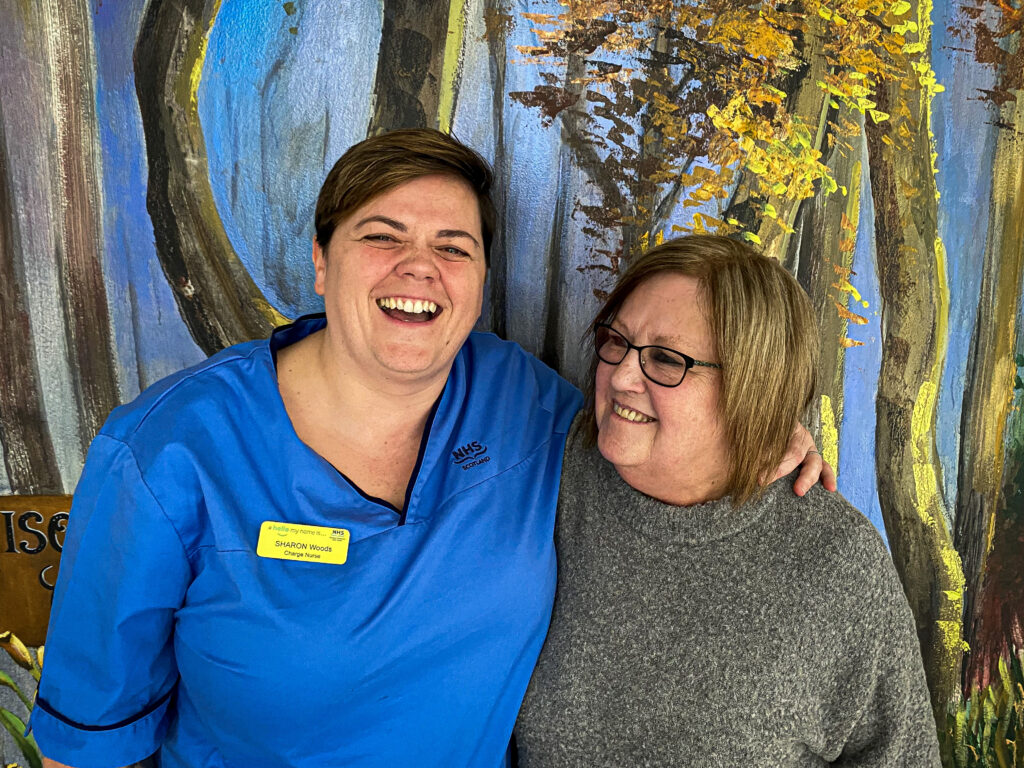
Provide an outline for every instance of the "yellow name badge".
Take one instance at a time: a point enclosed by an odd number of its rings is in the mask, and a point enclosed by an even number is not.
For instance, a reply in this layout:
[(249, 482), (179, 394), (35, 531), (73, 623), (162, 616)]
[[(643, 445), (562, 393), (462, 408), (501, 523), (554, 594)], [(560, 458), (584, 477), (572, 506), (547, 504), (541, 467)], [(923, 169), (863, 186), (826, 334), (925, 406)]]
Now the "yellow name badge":
[(350, 532), (346, 529), (268, 521), (264, 521), (261, 525), (257, 548), (257, 554), (262, 557), (305, 562), (314, 562), (330, 564), (342, 564), (346, 562), (350, 538)]

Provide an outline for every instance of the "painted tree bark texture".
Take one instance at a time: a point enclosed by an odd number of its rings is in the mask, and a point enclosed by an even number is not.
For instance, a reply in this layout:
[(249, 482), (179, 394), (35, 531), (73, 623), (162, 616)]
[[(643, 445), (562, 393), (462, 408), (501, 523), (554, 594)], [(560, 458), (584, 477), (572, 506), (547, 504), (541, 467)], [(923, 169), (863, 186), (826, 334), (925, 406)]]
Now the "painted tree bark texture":
[[(512, 19), (503, 0), (486, 0), (483, 7), (484, 41), (486, 45), (486, 59), (491, 87), (490, 109), (493, 116), (495, 141), (492, 163), (497, 182), (493, 199), (499, 222), (508, 222), (507, 175), (507, 159), (503, 138), (505, 133), (506, 49), (508, 42), (508, 25)], [(500, 336), (508, 338), (507, 309), (505, 288), (509, 266), (503, 232), (499, 229), (492, 242), (489, 272), (490, 276), (486, 301), (487, 326)]]
[(99, 190), (94, 83), (88, 72), (93, 58), (89, 11), (85, 0), (68, 1), (48, 0), (44, 4), (44, 27), (38, 31), (49, 38), (49, 59), (57, 154), (59, 169), (52, 194), (58, 214), (57, 262), (63, 294), (62, 302), (84, 447), (99, 430), (109, 411), (118, 404), (119, 396), (114, 367), (106, 292), (101, 261), (101, 202)]
[[(882, 301), (882, 364), (876, 400), (877, 422), (888, 426), (876, 431), (876, 464), (879, 481), (879, 496), (896, 565), (915, 616), (937, 719), (944, 721), (946, 703), (958, 692), (963, 583), (959, 562), (952, 545), (936, 470), (938, 462), (934, 441), (935, 408), (948, 316), (948, 299), (943, 258), (937, 235), (937, 196), (932, 169), (928, 95), (919, 88), (904, 90), (904, 80), (885, 85), (875, 94), (879, 110), (893, 116), (887, 121), (866, 126), (874, 206), (877, 256)], [(920, 35), (926, 43), (928, 19), (924, 19)]]
[(205, 144), (197, 115), (196, 92), (208, 36), (221, 0), (191, 0), (182, 3), (150, 2), (135, 48), (136, 83), (149, 163), (148, 209), (152, 218), (160, 260), (184, 320), (196, 342), (208, 355), (234, 343), (267, 335), (282, 319), (263, 296), (232, 249), (218, 217), (206, 173)]
[[(59, 494), (80, 468), (85, 447), (120, 398), (110, 336), (109, 316), (99, 238), (102, 201), (97, 177), (98, 161), (93, 83), (88, 74), (93, 49), (87, 7), (80, 3), (45, 3), (20, 5), (5, 29), (3, 52), (5, 70), (19, 75), (3, 85), (4, 184), (8, 203), (5, 240), (13, 250), (5, 264), (4, 290), (9, 301), (3, 329), (10, 333), (4, 374), (19, 403), (7, 412), (1, 420), (8, 488), (19, 493), (48, 492)], [(53, 403), (63, 403), (54, 414)]]
[[(808, 416), (826, 459), (843, 468), (839, 485), (885, 535), (915, 615), (948, 765), (997, 765), (1004, 744), (971, 741), (967, 701), (1003, 685), (1003, 672), (1024, 650), (1024, 459), (1022, 289), (1024, 278), (1024, 66), (1019, 2), (1001, 0), (804, 0), (800, 1), (560, 0), (360, 0), (340, 7), (331, 0), (148, 0), (13, 3), (0, 37), (0, 417), (0, 493), (59, 493), (75, 485), (85, 447), (109, 410), (168, 367), (189, 364), (230, 344), (265, 335), (287, 315), (320, 309), (302, 282), (312, 236), (307, 200), (280, 199), (317, 186), (336, 156), (355, 139), (400, 127), (430, 126), (452, 131), (493, 161), (502, 226), (496, 234), (481, 327), (517, 341), (579, 383), (588, 364), (579, 336), (624, 263), (651, 243), (690, 232), (718, 231), (753, 242), (791, 269), (812, 297), (822, 336), (819, 407)], [(968, 200), (946, 181), (968, 173), (986, 193)], [(976, 258), (961, 244), (976, 241)]]
[[(45, 411), (39, 389), (38, 375), (32, 353), (34, 347), (29, 315), (17, 263), (20, 256), (10, 185), (9, 163), (5, 140), (0, 145), (0, 318), (6, 342), (0, 349), (0, 412), (4, 465), (10, 487), (24, 494), (59, 493), (62, 488), (49, 431), (38, 428), (45, 422)], [(0, 125), (1, 140), (4, 126)]]
[(375, 107), (368, 134), (372, 136), (402, 128), (438, 127), (438, 115), (443, 84), (443, 67), (448, 28), (449, 9), (446, 2), (425, 3), (415, 0), (385, 0), (375, 87)]
[[(964, 401), (956, 532), (956, 549), (962, 553), (968, 588), (964, 614), (972, 642), (963, 681), (965, 689), (990, 684), (999, 657), (1011, 652), (1011, 646), (1024, 647), (1024, 572), (1012, 554), (1024, 551), (1024, 510), (1020, 508), (1022, 462), (1019, 405), (1014, 409), (1014, 382), (1019, 380), (1015, 361), (1019, 332), (1016, 320), (1024, 269), (1024, 145), (1019, 131), (1000, 131), (996, 145), (990, 220), (967, 390)], [(1024, 98), (1005, 103), (1000, 111), (1002, 125), (1024, 127)]]
[[(824, 19), (818, 14), (808, 16), (808, 27), (797, 39), (799, 67), (787, 78), (788, 82), (777, 83), (787, 94), (787, 108), (794, 118), (813, 130), (815, 148), (823, 153), (826, 149), (826, 118), (829, 107), (828, 93), (819, 86), (830, 67), (822, 45), (826, 35)], [(805, 262), (797, 260), (797, 251), (791, 244), (791, 233), (799, 212), (806, 205), (803, 201), (774, 194), (768, 196), (765, 202), (776, 210), (776, 217), (764, 216), (765, 205), (758, 209), (750, 207), (750, 174), (745, 174), (733, 198), (732, 210), (751, 232), (756, 233), (764, 252), (782, 261), (793, 271)], [(783, 222), (786, 226), (778, 226), (777, 221)]]
[[(820, 195), (804, 201), (794, 221), (798, 254), (796, 258), (802, 284), (809, 286), (808, 292), (815, 306), (822, 338), (837, 340), (835, 345), (824, 349), (819, 361), (819, 389), (820, 401), (815, 432), (825, 460), (835, 467), (839, 466), (838, 430), (844, 414), (844, 363), (848, 340), (847, 327), (850, 322), (864, 322), (863, 316), (849, 310), (850, 301), (855, 301), (851, 285), (853, 254), (860, 211), (861, 193), (860, 187), (861, 163), (855, 150), (836, 145), (829, 155), (828, 164), (834, 177), (843, 180), (849, 190), (848, 197)], [(834, 251), (821, 253), (820, 243), (836, 243)]]

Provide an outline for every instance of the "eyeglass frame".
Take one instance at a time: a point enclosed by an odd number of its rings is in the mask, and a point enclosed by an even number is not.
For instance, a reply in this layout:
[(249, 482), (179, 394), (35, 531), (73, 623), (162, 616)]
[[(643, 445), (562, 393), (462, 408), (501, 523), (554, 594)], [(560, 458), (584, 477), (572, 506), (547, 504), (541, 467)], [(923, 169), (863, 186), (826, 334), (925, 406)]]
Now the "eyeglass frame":
[[(722, 369), (721, 364), (696, 359), (689, 355), (661, 345), (635, 345), (623, 334), (606, 322), (598, 322), (593, 324), (594, 351), (599, 361), (616, 366), (621, 364), (626, 358), (631, 350), (637, 350), (640, 369), (646, 379), (657, 385), (668, 388), (678, 387), (685, 379), (687, 373), (695, 366)], [(645, 369), (643, 352), (648, 349), (656, 349), (666, 351), (683, 358), (685, 364), (685, 368), (682, 375), (676, 384), (665, 384), (654, 379)], [(626, 343), (626, 350), (621, 359), (616, 362), (612, 362), (603, 358), (600, 353), (600, 348), (597, 342), (597, 334), (602, 327), (621, 338)]]

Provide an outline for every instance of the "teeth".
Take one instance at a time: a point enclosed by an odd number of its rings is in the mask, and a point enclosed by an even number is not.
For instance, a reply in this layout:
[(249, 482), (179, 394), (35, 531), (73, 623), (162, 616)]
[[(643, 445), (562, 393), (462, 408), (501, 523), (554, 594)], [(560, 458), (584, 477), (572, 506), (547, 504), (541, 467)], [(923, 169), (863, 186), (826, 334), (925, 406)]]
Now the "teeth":
[(613, 403), (613, 411), (621, 417), (635, 423), (649, 423), (655, 420), (632, 409), (623, 407), (616, 403)]
[(419, 313), (426, 312), (433, 314), (437, 312), (437, 305), (434, 301), (405, 299), (392, 297), (386, 297), (377, 300), (378, 306), (384, 309), (395, 309), (409, 313)]

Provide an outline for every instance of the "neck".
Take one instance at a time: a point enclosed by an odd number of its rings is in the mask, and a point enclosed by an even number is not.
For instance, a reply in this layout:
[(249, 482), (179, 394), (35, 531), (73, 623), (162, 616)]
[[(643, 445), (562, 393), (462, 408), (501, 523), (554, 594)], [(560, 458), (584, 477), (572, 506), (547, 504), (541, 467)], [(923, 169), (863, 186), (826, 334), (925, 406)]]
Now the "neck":
[(338, 353), (328, 334), (328, 329), (324, 329), (281, 351), (278, 361), (279, 381), (287, 380), (296, 401), (320, 405), (320, 412), (332, 414), (332, 420), (340, 420), (365, 434), (377, 435), (403, 433), (420, 436), (430, 410), (444, 388), (450, 367), (441, 374), (426, 377), (378, 376), (368, 374), (361, 366)]
[(661, 502), (676, 506), (690, 506), (723, 498), (726, 494), (726, 478), (722, 472), (712, 472), (701, 477), (696, 477), (689, 473), (684, 474), (653, 470), (645, 468), (614, 466), (620, 477), (634, 489)]
[(334, 338), (329, 324), (325, 329), (312, 337), (316, 345), (316, 364), (326, 378), (340, 394), (363, 396), (393, 402), (397, 400), (414, 402), (424, 400), (431, 404), (444, 388), (452, 363), (448, 364), (443, 370), (432, 370), (410, 373), (386, 369), (379, 365), (376, 360), (360, 361), (353, 358), (343, 344)]

